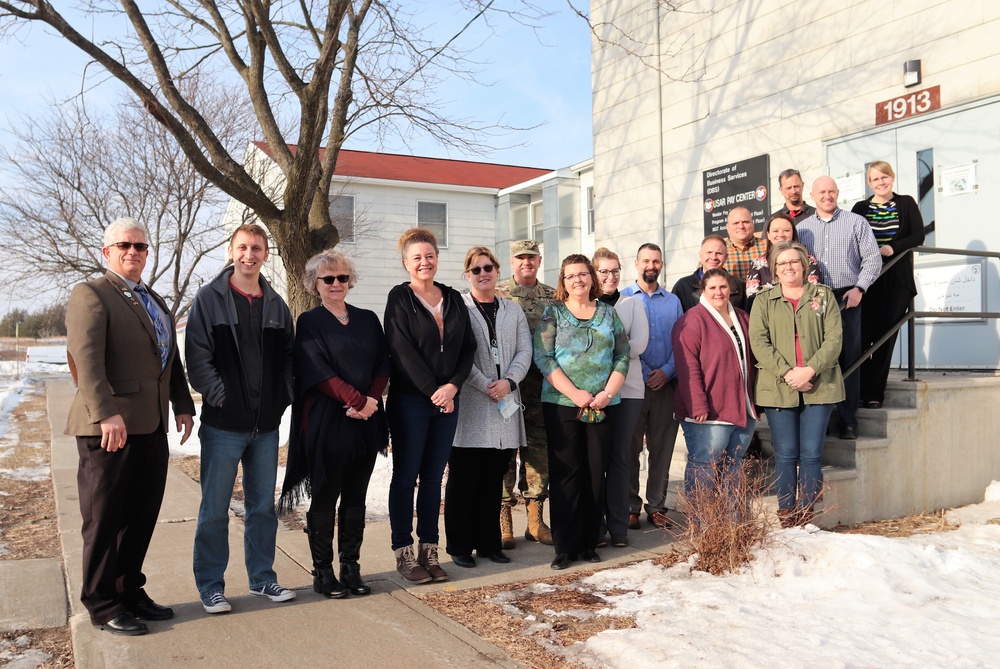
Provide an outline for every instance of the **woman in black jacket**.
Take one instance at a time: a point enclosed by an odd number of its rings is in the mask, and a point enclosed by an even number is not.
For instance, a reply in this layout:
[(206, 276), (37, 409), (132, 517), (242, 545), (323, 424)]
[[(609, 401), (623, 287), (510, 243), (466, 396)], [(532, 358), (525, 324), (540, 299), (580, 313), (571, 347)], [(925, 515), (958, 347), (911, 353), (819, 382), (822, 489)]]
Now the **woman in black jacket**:
[[(868, 167), (868, 181), (874, 193), (869, 199), (857, 202), (851, 211), (868, 219), (878, 243), (884, 264), (895, 255), (922, 244), (925, 236), (923, 220), (918, 206), (912, 197), (893, 193), (894, 172), (890, 164), (884, 161), (875, 161)], [(917, 293), (913, 273), (912, 252), (897, 263), (872, 284), (865, 295), (862, 313), (862, 345), (866, 350), (906, 314), (911, 300)], [(860, 368), (861, 398), (862, 405), (869, 408), (880, 408), (882, 404), (896, 338), (894, 333)]]
[[(476, 346), (467, 308), (458, 292), (434, 280), (438, 264), (437, 240), (427, 228), (413, 228), (403, 234), (398, 244), (404, 266), (411, 279), (393, 288), (388, 295), (384, 323), (391, 364), (390, 384), (387, 411), (392, 439), (393, 472), (388, 499), (392, 541), (398, 572), (410, 583), (448, 580), (438, 561), (438, 522), (443, 472), (449, 457), (457, 425), (458, 392), (472, 368)], [(414, 555), (412, 529), (414, 489), (420, 480), (416, 504), (419, 551)]]

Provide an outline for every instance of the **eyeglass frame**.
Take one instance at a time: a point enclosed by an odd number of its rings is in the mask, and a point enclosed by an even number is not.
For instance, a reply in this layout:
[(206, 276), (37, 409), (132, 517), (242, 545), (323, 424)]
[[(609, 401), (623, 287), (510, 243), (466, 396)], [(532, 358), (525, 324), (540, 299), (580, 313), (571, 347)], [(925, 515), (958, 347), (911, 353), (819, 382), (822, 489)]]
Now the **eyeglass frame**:
[(332, 285), (336, 281), (343, 285), (348, 285), (350, 280), (350, 274), (339, 274), (337, 275), (316, 276), (316, 280), (322, 282), (327, 285)]
[(119, 242), (114, 242), (106, 248), (115, 247), (120, 250), (127, 251), (134, 247), (136, 251), (141, 253), (149, 250), (150, 246), (147, 242), (137, 242), (121, 241)]

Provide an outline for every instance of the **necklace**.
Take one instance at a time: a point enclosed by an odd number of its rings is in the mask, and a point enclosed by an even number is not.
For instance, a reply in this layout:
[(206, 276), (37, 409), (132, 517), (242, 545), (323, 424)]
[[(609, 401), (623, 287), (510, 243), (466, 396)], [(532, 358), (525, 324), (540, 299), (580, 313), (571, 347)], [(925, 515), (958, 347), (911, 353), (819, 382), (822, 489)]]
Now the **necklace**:
[(340, 323), (345, 324), (349, 321), (349, 313), (346, 313), (342, 316), (334, 314), (337, 319)]

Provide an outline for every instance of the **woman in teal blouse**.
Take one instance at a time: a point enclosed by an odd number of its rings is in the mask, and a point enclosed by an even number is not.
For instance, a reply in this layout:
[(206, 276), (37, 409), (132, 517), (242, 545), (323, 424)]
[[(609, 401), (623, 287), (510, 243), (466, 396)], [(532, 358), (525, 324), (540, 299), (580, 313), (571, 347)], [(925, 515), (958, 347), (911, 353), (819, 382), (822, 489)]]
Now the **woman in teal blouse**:
[(604, 481), (613, 435), (611, 428), (615, 407), (619, 402), (618, 392), (628, 371), (630, 349), (623, 325), (613, 307), (598, 301), (601, 292), (593, 266), (585, 256), (574, 253), (563, 260), (555, 296), (557, 302), (547, 307), (537, 326), (534, 337), (534, 360), (544, 377), (541, 400), (547, 438), (550, 476), (551, 524), (556, 555), (551, 565), (552, 569), (565, 569), (573, 559), (600, 562), (596, 549), (604, 501)]

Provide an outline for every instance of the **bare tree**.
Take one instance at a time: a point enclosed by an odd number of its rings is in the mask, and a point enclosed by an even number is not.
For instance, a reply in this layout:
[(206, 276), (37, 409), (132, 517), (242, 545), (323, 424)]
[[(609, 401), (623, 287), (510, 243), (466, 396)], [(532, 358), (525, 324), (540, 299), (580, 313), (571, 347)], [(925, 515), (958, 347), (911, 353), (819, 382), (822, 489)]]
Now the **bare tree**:
[[(14, 289), (25, 282), (31, 290), (60, 288), (104, 274), (105, 264), (100, 252), (104, 228), (116, 218), (129, 215), (147, 225), (150, 233), (149, 282), (164, 296), (176, 317), (185, 314), (208, 269), (205, 262), (225, 239), (217, 225), (226, 199), (223, 193), (192, 167), (172, 135), (139, 105), (126, 99), (113, 116), (92, 116), (78, 97), (41, 118), (25, 118), (12, 130), (19, 143), (13, 150), (0, 150), (0, 168), (9, 173), (15, 186), (0, 188), (0, 229), (9, 253), (21, 262), (0, 269)], [(199, 100), (203, 113), (212, 117), (223, 137), (232, 144), (245, 144), (248, 125), (244, 106), (234, 105), (222, 89), (212, 88), (210, 93), (189, 92), (190, 97)]]
[[(175, 138), (186, 157), (200, 174), (247, 207), (268, 227), (289, 276), (300, 276), (306, 260), (315, 252), (338, 242), (338, 231), (330, 219), (330, 185), (341, 146), (352, 133), (362, 131), (381, 138), (393, 133), (404, 141), (423, 134), (465, 152), (482, 152), (505, 126), (443, 117), (437, 110), (434, 91), (444, 73), (475, 80), (475, 65), (458, 45), (458, 38), (469, 26), (499, 13), (531, 26), (547, 14), (529, 0), (461, 0), (469, 21), (438, 45), (426, 39), (403, 3), (397, 0), (250, 0), (228, 4), (213, 0), (164, 0), (140, 4), (132, 0), (87, 0), (79, 14), (62, 13), (45, 0), (0, 0), (0, 35), (14, 36), (19, 29), (34, 23), (45, 24), (86, 53), (101, 68), (124, 85)], [(256, 117), (255, 131), (266, 143), (285, 180), (280, 199), (270, 196), (226, 146), (212, 120), (184, 91), (182, 82), (194, 72), (236, 75)], [(99, 25), (86, 19), (102, 13), (128, 21), (126, 35), (94, 35)], [(289, 303), (296, 314), (313, 304), (298, 281), (289, 281)]]

